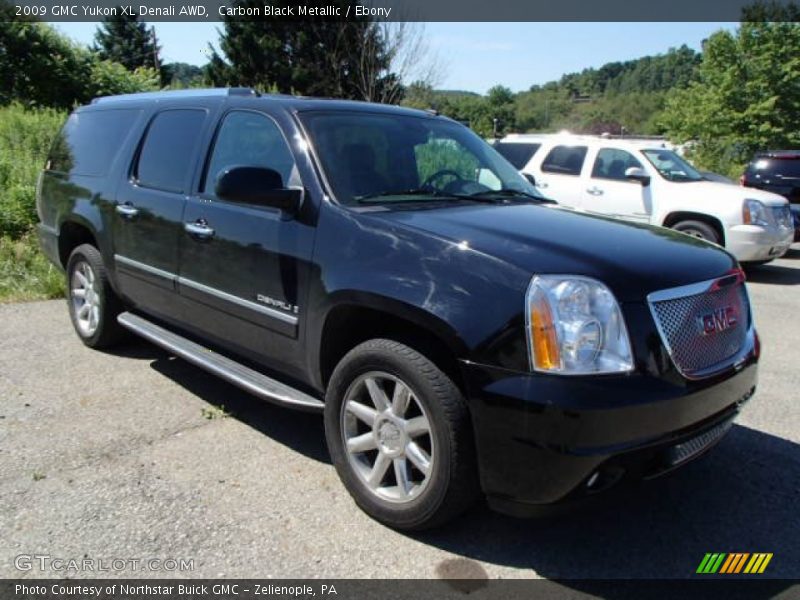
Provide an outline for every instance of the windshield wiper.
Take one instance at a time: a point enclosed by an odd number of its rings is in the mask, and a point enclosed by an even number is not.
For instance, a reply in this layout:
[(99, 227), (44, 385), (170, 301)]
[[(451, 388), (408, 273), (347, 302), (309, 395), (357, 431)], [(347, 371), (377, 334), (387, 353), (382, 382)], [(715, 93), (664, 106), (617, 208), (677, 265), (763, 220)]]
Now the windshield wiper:
[(431, 196), (438, 197), (443, 195), (442, 193), (432, 189), (419, 188), (415, 189), (401, 190), (391, 191), (387, 191), (359, 196), (354, 199), (359, 203), (368, 203), (383, 202), (387, 201), (387, 198), (397, 196), (409, 196), (413, 197), (426, 196)]
[(492, 196), (511, 197), (519, 197), (534, 200), (538, 202), (556, 204), (554, 200), (525, 192), (524, 191), (510, 188), (502, 188), (498, 190), (489, 190), (475, 193), (468, 196), (470, 198), (483, 198)]

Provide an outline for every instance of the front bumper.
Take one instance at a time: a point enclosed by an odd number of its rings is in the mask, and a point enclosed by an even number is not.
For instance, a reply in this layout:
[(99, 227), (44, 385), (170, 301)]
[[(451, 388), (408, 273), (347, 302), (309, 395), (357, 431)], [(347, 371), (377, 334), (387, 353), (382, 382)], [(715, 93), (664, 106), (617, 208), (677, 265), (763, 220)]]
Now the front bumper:
[(726, 248), (741, 262), (769, 260), (780, 257), (788, 250), (794, 239), (794, 230), (790, 227), (764, 227), (753, 225), (737, 225), (728, 229), (726, 233)]
[(735, 368), (704, 380), (688, 381), (668, 370), (660, 374), (639, 370), (635, 374), (586, 377), (568, 377), (523, 373), (467, 362), (462, 362), (473, 421), (482, 487), (494, 507), (504, 512), (523, 515), (544, 505), (567, 502), (607, 490), (626, 480), (641, 480), (663, 474), (691, 460), (721, 439), (740, 408), (754, 394), (757, 377), (757, 347), (755, 343), (746, 352), (746, 359)]

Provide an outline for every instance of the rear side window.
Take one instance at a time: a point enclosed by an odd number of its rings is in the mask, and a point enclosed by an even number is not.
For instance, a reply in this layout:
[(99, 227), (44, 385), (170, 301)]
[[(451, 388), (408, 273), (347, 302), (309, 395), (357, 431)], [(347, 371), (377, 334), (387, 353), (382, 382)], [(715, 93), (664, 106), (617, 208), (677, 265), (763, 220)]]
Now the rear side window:
[(550, 173), (576, 176), (580, 174), (587, 151), (587, 146), (566, 146), (560, 145), (553, 148), (542, 163), (541, 170)]
[(184, 187), (206, 116), (206, 111), (198, 109), (174, 109), (159, 113), (151, 122), (142, 145), (134, 173), (134, 177), (138, 185), (170, 192), (184, 193)]
[(245, 166), (270, 168), (280, 173), (285, 186), (296, 183), (294, 173), (295, 163), (285, 139), (278, 127), (271, 119), (261, 114), (247, 111), (233, 111), (226, 116), (219, 130), (208, 165), (203, 191), (212, 194), (218, 174), (231, 166)]
[(498, 142), (492, 147), (497, 151), (518, 170), (523, 169), (541, 146), (539, 143), (508, 143)]
[(141, 111), (136, 109), (121, 109), (117, 110), (87, 111), (72, 113), (51, 146), (46, 169), (53, 171), (75, 175), (101, 177), (106, 175)]
[(625, 177), (625, 173), (628, 168), (643, 168), (641, 163), (631, 154), (625, 150), (610, 148), (604, 148), (599, 150), (593, 166), (592, 173), (592, 178), (598, 178), (627, 181)]

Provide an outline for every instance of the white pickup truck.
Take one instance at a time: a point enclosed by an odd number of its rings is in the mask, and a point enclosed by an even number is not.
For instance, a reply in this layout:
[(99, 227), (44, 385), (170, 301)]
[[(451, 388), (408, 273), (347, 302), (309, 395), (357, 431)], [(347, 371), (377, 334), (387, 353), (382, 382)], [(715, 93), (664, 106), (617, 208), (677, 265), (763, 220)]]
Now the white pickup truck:
[(790, 248), (794, 235), (792, 216), (787, 202), (782, 196), (760, 190), (707, 180), (692, 166), (661, 142), (563, 134), (512, 134), (495, 143), (495, 148), (525, 175), (533, 178), (538, 189), (565, 209), (667, 227), (723, 246), (741, 262), (764, 263), (783, 255)]

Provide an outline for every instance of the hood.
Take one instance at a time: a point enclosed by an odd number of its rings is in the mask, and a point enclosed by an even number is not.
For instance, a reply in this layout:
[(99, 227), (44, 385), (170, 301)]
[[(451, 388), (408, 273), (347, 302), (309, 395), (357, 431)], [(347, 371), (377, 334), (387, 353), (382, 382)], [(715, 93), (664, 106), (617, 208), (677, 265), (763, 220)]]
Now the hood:
[(502, 260), (523, 270), (527, 274), (575, 274), (595, 278), (607, 284), (620, 301), (640, 301), (650, 292), (716, 278), (737, 267), (736, 260), (719, 247), (664, 228), (624, 223), (616, 220), (579, 214), (542, 205), (475, 205), (407, 211), (399, 210), (371, 213), (375, 217), (449, 241), (463, 251), (476, 252)]
[(702, 198), (705, 197), (728, 198), (732, 201), (741, 202), (746, 199), (751, 199), (758, 200), (769, 206), (779, 206), (787, 202), (783, 196), (770, 192), (754, 188), (713, 181), (700, 181), (675, 184), (682, 186), (692, 186), (691, 191), (694, 197)]

